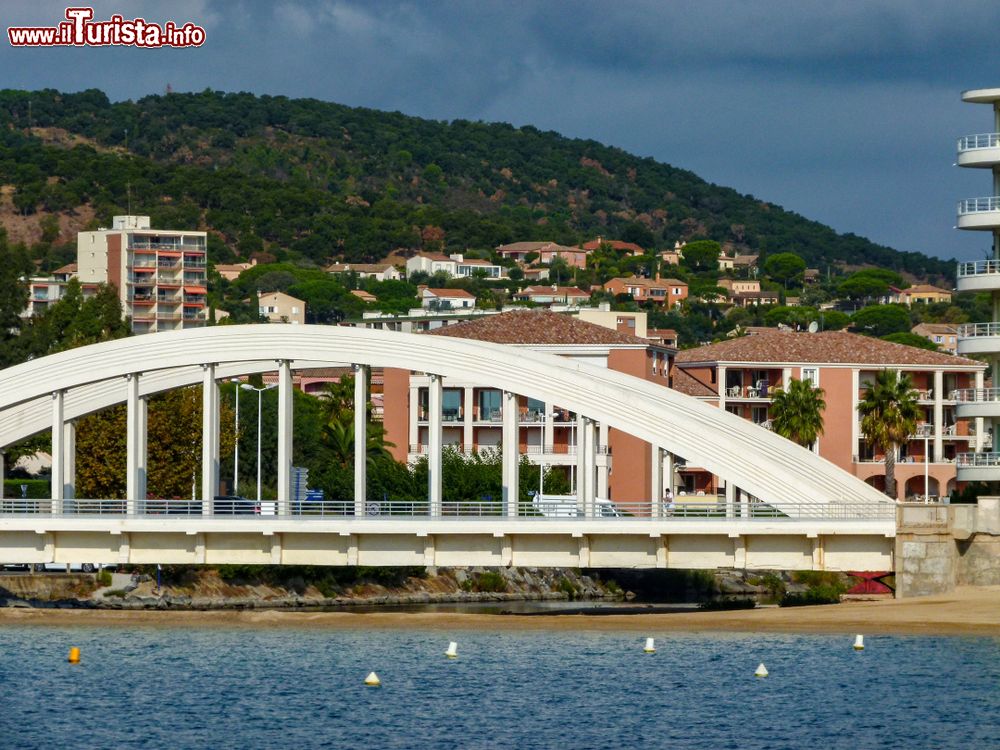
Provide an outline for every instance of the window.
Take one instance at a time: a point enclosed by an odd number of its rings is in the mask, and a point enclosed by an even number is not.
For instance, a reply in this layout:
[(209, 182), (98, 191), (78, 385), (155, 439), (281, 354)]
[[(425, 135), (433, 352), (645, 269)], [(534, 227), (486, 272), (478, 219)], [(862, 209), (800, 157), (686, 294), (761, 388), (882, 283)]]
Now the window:
[(299, 314), (299, 309), (297, 306), (293, 306), (291, 310), (292, 314), (295, 315)]
[(480, 391), (479, 396), (479, 420), (488, 420), (494, 417), (499, 421), (501, 410), (501, 390), (489, 389)]
[(675, 296), (680, 296), (682, 293), (682, 289), (678, 287), (674, 287), (673, 289), (672, 287), (672, 294)]
[(934, 338), (934, 342), (939, 344), (943, 342), (943, 337), (939, 335), (935, 335)]
[(801, 380), (808, 382), (814, 387), (818, 386), (819, 374), (818, 368), (807, 368), (803, 367), (801, 371)]
[(754, 406), (752, 409), (752, 419), (753, 423), (759, 425), (767, 421), (768, 417), (768, 410), (766, 406)]

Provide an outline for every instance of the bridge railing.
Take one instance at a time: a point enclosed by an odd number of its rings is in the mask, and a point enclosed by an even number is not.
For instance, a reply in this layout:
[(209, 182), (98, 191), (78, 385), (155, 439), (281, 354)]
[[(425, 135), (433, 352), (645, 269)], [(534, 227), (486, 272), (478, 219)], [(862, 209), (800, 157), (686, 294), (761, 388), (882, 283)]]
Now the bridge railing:
[(824, 505), (813, 503), (783, 504), (779, 508), (760, 501), (728, 503), (724, 497), (699, 497), (697, 501), (680, 500), (673, 502), (630, 501), (616, 502), (603, 498), (587, 503), (572, 496), (540, 496), (521, 502), (510, 512), (501, 500), (487, 497), (466, 501), (442, 501), (439, 508), (432, 508), (428, 501), (369, 500), (359, 514), (353, 501), (323, 500), (290, 501), (287, 514), (281, 513), (275, 500), (258, 501), (239, 497), (216, 498), (206, 506), (199, 500), (154, 499), (131, 501), (120, 499), (72, 499), (60, 501), (48, 499), (0, 499), (0, 518), (21, 516), (104, 517), (166, 519), (191, 517), (313, 520), (358, 518), (400, 520), (408, 518), (423, 519), (515, 518), (526, 522), (575, 519), (647, 522), (666, 520), (745, 520), (808, 521), (821, 520), (854, 521), (890, 520), (895, 519), (896, 505), (890, 502), (865, 504), (835, 503)]

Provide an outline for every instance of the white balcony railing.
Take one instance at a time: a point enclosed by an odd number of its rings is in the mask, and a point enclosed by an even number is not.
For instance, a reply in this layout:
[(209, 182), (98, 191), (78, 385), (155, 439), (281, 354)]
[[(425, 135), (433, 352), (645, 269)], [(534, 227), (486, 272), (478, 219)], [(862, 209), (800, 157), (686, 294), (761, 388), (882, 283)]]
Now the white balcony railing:
[(1000, 148), (1000, 133), (985, 133), (965, 136), (958, 139), (957, 144), (957, 150), (959, 153), (967, 151), (979, 149)]
[(1000, 388), (965, 388), (952, 391), (951, 396), (952, 400), (963, 403), (1000, 402)]
[(956, 464), (960, 467), (981, 467), (985, 468), (996, 467), (1000, 467), (1000, 453), (994, 452), (982, 452), (980, 453), (970, 452), (968, 453), (959, 453), (956, 457)]
[(957, 212), (959, 216), (976, 213), (991, 212), (1000, 212), (1000, 196), (987, 196), (963, 200), (958, 203)]
[(958, 278), (986, 275), (1000, 275), (1000, 260), (991, 259), (978, 261), (962, 262), (958, 264)]
[(962, 324), (958, 326), (958, 336), (961, 338), (966, 338), (987, 337), (1000, 336), (1000, 322), (986, 322), (982, 323), (972, 323)]

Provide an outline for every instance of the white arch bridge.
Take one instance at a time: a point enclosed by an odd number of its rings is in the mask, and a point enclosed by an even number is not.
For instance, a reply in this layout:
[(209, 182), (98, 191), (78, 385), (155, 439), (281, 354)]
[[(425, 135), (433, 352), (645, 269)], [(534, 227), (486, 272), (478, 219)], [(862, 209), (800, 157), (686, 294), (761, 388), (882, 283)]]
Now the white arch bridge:
[[(51, 428), (52, 437), (52, 498), (44, 500), (0, 499), (0, 561), (37, 562), (383, 565), (493, 565), (599, 567), (746, 568), (892, 570), (896, 506), (871, 487), (809, 451), (740, 418), (659, 385), (629, 375), (556, 356), (475, 341), (346, 327), (251, 325), (164, 332), (103, 343), (52, 355), (0, 371), (0, 448)], [(396, 368), (430, 375), (427, 502), (366, 504), (366, 455), (356, 451), (354, 500), (300, 504), (291, 496), (292, 370), (349, 364), (362, 373), (368, 368)], [(215, 500), (219, 486), (219, 380), (278, 370), (278, 443), (277, 502), (264, 514)], [(448, 377), (503, 390), (503, 497), (494, 502), (442, 503), (442, 387)], [(153, 394), (198, 383), (203, 385), (201, 500), (179, 501), (148, 499), (146, 491), (146, 398)], [(574, 495), (547, 506), (548, 500), (518, 501), (518, 395), (557, 404), (577, 414), (577, 486)], [(114, 500), (74, 499), (74, 419), (123, 401), (127, 406), (127, 497)], [(650, 500), (617, 504), (598, 498), (599, 424), (645, 440), (651, 452)], [(657, 498), (674, 454), (726, 480), (726, 494), (708, 504), (665, 507)], [(365, 409), (356, 409), (354, 434), (365, 435)], [(356, 403), (367, 401), (365, 376), (355, 381)]]

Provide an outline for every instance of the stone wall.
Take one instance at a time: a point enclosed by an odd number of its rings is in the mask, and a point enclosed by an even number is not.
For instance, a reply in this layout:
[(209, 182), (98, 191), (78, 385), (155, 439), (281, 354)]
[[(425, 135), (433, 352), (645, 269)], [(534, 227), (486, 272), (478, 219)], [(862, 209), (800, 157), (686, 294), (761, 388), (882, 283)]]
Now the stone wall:
[(897, 533), (895, 546), (896, 598), (902, 598), (946, 593), (958, 585), (979, 586), (1000, 585), (1000, 497), (981, 497), (977, 506), (901, 506), (897, 521)]

